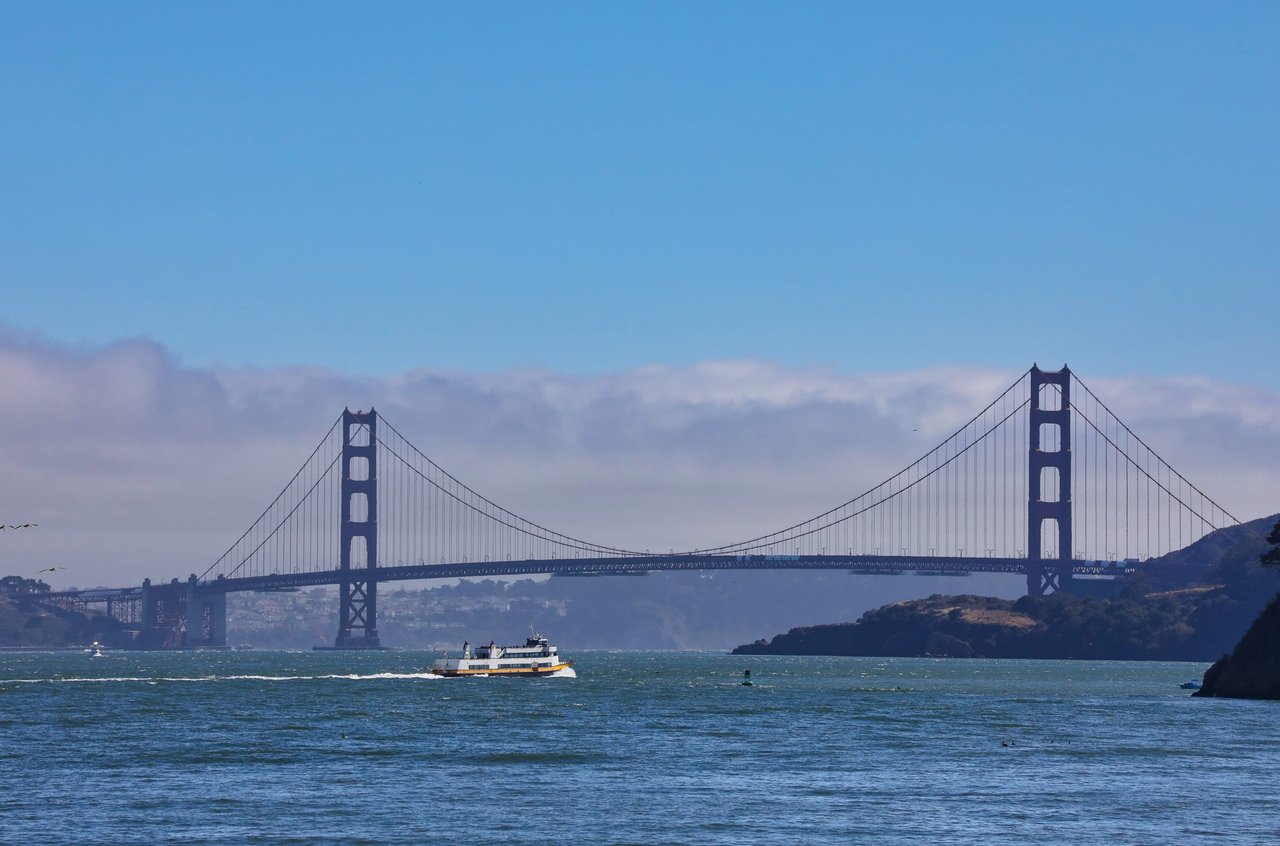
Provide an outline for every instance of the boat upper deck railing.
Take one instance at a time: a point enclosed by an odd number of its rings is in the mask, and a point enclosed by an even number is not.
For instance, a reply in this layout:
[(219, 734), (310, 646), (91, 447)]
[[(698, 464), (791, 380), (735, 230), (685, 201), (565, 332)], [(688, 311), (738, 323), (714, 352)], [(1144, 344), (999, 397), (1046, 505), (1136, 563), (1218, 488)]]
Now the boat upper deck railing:
[(477, 658), (513, 658), (548, 657), (557, 655), (557, 647), (549, 646), (536, 648), (516, 647), (480, 647), (476, 649), (475, 654)]

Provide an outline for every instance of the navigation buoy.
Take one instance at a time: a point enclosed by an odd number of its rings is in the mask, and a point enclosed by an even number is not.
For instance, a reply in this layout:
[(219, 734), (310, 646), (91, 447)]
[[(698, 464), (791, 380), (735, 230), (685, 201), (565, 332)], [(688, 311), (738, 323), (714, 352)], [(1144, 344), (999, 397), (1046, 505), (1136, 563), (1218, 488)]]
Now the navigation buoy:
[(744, 679), (741, 683), (742, 686), (753, 686), (753, 682), (751, 680), (751, 671), (748, 669), (744, 671)]

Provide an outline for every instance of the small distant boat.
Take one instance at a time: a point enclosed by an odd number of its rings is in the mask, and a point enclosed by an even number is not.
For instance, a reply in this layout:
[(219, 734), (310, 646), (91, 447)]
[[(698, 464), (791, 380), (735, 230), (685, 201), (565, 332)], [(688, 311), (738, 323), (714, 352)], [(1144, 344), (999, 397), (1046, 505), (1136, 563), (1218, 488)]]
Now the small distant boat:
[(1202, 682), (1195, 680), (1189, 680), (1179, 685), (1180, 689), (1187, 690), (1199, 690), (1202, 686)]
[(97, 658), (98, 657), (104, 657), (100, 643), (96, 641), (91, 645), (91, 657)]
[(473, 653), (469, 643), (463, 643), (462, 658), (443, 658), (435, 662), (431, 672), (436, 675), (451, 677), (473, 676), (480, 677), (492, 675), (534, 677), (560, 674), (571, 675), (572, 661), (561, 661), (557, 647), (549, 643), (548, 639), (534, 632), (526, 641), (526, 645), (501, 647), (492, 642), (487, 646), (477, 647)]

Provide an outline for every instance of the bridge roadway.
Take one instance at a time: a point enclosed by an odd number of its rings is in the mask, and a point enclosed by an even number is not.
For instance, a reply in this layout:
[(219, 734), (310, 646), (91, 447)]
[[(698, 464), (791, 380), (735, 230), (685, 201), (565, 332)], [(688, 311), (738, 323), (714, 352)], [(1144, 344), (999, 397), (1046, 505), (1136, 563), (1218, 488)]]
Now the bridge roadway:
[[(964, 576), (974, 572), (1026, 574), (1026, 558), (865, 555), (721, 555), (670, 554), (660, 555), (380, 566), (371, 572), (365, 568), (354, 568), (346, 574), (337, 569), (243, 577), (219, 578), (197, 584), (201, 592), (229, 593), (247, 591), (267, 591), (325, 585), (339, 585), (346, 581), (370, 579), (378, 583), (449, 578), (525, 575), (631, 575), (652, 572), (710, 570), (822, 570), (843, 569), (858, 575), (915, 574)], [(142, 595), (142, 587), (61, 591), (32, 595), (33, 599), (47, 600), (72, 599), (88, 603), (133, 599)], [(1078, 560), (1073, 563), (1073, 575), (1115, 576), (1134, 571), (1133, 563)]]

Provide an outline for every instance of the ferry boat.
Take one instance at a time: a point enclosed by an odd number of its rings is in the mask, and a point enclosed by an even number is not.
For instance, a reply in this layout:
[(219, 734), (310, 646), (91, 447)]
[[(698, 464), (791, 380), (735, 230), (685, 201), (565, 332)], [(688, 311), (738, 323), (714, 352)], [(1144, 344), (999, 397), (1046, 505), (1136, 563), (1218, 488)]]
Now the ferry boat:
[(498, 646), (492, 642), (488, 645), (475, 648), (474, 653), (468, 641), (463, 643), (462, 658), (445, 657), (436, 661), (432, 669), (433, 674), (449, 677), (472, 676), (546, 676), (571, 674), (572, 661), (564, 661), (559, 657), (557, 647), (549, 643), (546, 637), (533, 633), (523, 646)]

